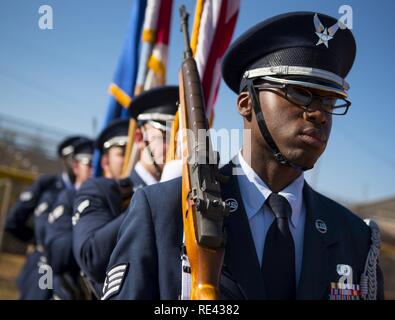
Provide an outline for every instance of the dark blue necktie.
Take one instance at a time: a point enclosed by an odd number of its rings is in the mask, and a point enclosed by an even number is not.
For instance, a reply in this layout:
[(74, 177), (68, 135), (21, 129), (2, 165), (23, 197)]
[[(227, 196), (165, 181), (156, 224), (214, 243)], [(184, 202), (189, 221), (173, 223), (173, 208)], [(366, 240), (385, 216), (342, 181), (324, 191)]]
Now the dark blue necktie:
[(286, 198), (273, 192), (265, 202), (273, 212), (275, 219), (270, 227), (266, 236), (262, 265), (261, 269), (263, 276), (267, 298), (273, 300), (291, 300), (295, 299), (296, 293), (295, 268), (295, 248), (293, 238), (290, 231), (288, 222), (292, 212), (290, 205)]

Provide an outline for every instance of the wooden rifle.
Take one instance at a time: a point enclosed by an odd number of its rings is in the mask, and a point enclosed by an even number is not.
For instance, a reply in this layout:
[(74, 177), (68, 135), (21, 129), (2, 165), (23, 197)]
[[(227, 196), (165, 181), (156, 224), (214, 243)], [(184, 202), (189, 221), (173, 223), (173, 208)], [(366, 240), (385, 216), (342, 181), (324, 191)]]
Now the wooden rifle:
[(182, 5), (180, 9), (182, 31), (184, 35), (185, 46), (184, 57), (179, 75), (180, 101), (179, 111), (180, 115), (180, 126), (183, 133), (182, 148), (183, 165), (182, 184), (182, 209), (186, 252), (189, 259), (192, 283), (190, 296), (192, 300), (211, 300), (220, 298), (219, 285), (224, 255), (225, 241), (224, 219), (230, 211), (221, 197), (220, 178), (218, 167), (218, 154), (212, 150), (211, 142), (208, 133), (209, 126), (205, 113), (204, 97), (198, 70), (190, 46), (188, 30), (188, 14)]

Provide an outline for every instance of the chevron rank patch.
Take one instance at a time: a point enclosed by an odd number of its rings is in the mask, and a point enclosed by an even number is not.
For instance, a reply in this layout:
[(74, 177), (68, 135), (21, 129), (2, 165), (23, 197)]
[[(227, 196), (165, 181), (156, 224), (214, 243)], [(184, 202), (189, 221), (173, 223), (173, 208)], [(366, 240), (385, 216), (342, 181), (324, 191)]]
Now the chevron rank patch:
[(52, 224), (53, 223), (60, 217), (63, 215), (64, 211), (64, 207), (63, 205), (59, 205), (49, 214), (48, 218), (48, 222)]
[(72, 216), (72, 222), (73, 226), (76, 225), (79, 220), (81, 215), (82, 215), (83, 211), (90, 206), (90, 200), (88, 199), (86, 199), (79, 204), (77, 208), (77, 212)]
[(89, 207), (90, 203), (89, 199), (85, 199), (87, 200), (82, 201), (79, 205), (77, 209), (77, 210), (80, 214), (83, 213), (84, 210), (88, 207)]
[(25, 202), (26, 202), (30, 201), (33, 197), (33, 193), (29, 191), (24, 191), (26, 192), (21, 193), (20, 197), (20, 201)]
[(101, 299), (101, 300), (105, 300), (119, 292), (122, 286), (125, 277), (127, 273), (129, 263), (125, 264), (120, 264), (116, 265), (113, 267), (107, 272), (103, 288), (103, 295)]
[(77, 223), (80, 217), (80, 213), (78, 212), (76, 212), (72, 217), (72, 224), (74, 227)]
[(46, 209), (47, 211), (48, 205), (48, 203), (47, 202), (43, 202), (39, 204), (36, 208), (34, 212), (35, 216), (37, 217), (41, 215)]

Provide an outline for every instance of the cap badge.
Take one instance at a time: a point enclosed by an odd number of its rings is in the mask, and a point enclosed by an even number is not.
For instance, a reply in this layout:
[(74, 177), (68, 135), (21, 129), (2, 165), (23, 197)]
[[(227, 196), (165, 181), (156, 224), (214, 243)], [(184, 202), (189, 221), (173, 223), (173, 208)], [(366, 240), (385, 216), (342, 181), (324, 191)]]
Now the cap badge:
[(315, 32), (319, 39), (315, 46), (317, 46), (321, 44), (324, 44), (328, 49), (328, 41), (332, 39), (337, 31), (339, 27), (338, 21), (332, 26), (328, 28), (324, 27), (324, 26), (321, 22), (316, 12), (313, 19), (316, 32)]

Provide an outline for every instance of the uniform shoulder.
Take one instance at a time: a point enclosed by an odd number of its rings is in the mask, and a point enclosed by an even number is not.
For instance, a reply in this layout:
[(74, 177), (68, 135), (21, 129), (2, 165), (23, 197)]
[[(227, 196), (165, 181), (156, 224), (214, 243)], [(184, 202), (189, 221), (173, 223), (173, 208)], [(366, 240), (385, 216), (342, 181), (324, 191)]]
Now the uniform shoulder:
[(330, 208), (330, 212), (331, 218), (335, 221), (337, 225), (347, 227), (348, 230), (352, 232), (360, 238), (365, 238), (370, 239), (370, 229), (368, 225), (364, 222), (362, 218), (343, 205), (328, 197), (317, 192), (318, 196), (322, 202), (324, 207)]
[(112, 179), (104, 177), (94, 177), (88, 179), (82, 184), (81, 188), (85, 186), (99, 185), (103, 185), (112, 184), (116, 181), (113, 179)]
[(64, 189), (60, 191), (55, 202), (55, 204), (58, 204), (63, 203), (67, 201), (69, 195), (68, 190), (69, 189)]
[(87, 192), (92, 193), (90, 192), (96, 193), (113, 188), (118, 188), (118, 185), (115, 179), (111, 179), (103, 177), (94, 177), (96, 178), (91, 178), (84, 182), (81, 186), (78, 192), (78, 193), (82, 193)]
[(155, 184), (143, 187), (141, 190), (144, 192), (148, 200), (151, 200), (153, 196), (154, 197), (158, 199), (159, 196), (161, 200), (168, 199), (178, 194), (177, 191), (180, 192), (181, 190), (182, 183), (182, 179), (183, 178), (179, 177), (178, 178), (172, 179), (165, 182), (162, 182)]
[(181, 206), (181, 187), (182, 180), (180, 177), (170, 180), (138, 189), (134, 194), (118, 234), (118, 239), (122, 238), (126, 243), (130, 243), (130, 237), (133, 233), (132, 230), (138, 225), (147, 227), (147, 232), (155, 232), (158, 238), (163, 239), (165, 233), (168, 235), (182, 224), (182, 215), (180, 214)]
[(128, 211), (126, 215), (125, 221), (129, 220), (131, 216), (140, 215), (150, 215), (154, 221), (158, 216), (162, 222), (173, 215), (181, 205), (181, 186), (182, 181), (181, 178), (176, 178), (171, 180), (139, 188), (134, 194)]
[(117, 181), (114, 179), (100, 177), (98, 178), (92, 178), (86, 181), (79, 189), (76, 194), (74, 202), (74, 211), (85, 215), (87, 212), (106, 213), (110, 212), (117, 216), (121, 209), (121, 192)]
[(44, 182), (50, 183), (55, 181), (58, 177), (58, 175), (52, 174), (45, 174), (40, 176), (36, 179), (41, 183), (46, 183)]
[(59, 179), (59, 175), (49, 175), (45, 174), (47, 175), (42, 175), (37, 178), (33, 185), (33, 187), (42, 192), (46, 190), (46, 189), (50, 189), (56, 186), (56, 183)]

